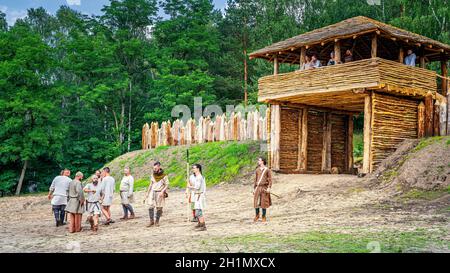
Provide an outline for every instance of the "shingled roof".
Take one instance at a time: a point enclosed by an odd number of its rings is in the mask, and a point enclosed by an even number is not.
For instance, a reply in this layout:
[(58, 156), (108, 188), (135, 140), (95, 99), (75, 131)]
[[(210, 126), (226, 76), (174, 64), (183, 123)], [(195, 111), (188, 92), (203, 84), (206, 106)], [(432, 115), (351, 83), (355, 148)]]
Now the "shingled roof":
[(342, 39), (349, 38), (355, 35), (360, 35), (378, 31), (383, 34), (405, 41), (408, 40), (408, 43), (419, 43), (424, 45), (431, 46), (435, 49), (442, 50), (447, 54), (450, 54), (450, 45), (445, 44), (418, 34), (413, 33), (384, 23), (362, 16), (358, 16), (340, 22), (335, 24), (311, 31), (276, 43), (251, 53), (249, 56), (252, 58), (267, 58), (267, 55), (277, 54), (278, 52), (290, 50), (291, 51), (295, 50), (303, 46), (312, 45), (324, 42), (332, 41), (335, 39)]

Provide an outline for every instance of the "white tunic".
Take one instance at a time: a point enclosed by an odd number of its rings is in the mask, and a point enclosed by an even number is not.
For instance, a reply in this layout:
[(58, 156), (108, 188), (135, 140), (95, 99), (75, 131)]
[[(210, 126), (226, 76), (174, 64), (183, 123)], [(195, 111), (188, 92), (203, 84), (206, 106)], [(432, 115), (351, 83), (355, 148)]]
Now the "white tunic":
[(58, 176), (54, 178), (50, 187), (50, 191), (53, 191), (53, 197), (51, 201), (52, 206), (53, 205), (67, 205), (67, 204), (69, 185), (72, 180), (69, 177), (65, 176)]
[(111, 176), (107, 176), (103, 178), (101, 184), (101, 194), (105, 195), (104, 196), (102, 204), (104, 206), (109, 206), (112, 204), (115, 186), (115, 179)]
[(101, 211), (99, 202), (100, 198), (100, 188), (99, 184), (95, 185), (92, 183), (88, 183), (84, 188), (84, 190), (93, 190), (97, 191), (95, 193), (91, 192), (87, 192), (87, 212), (91, 215), (97, 214), (100, 215)]
[(206, 209), (206, 183), (204, 177), (201, 175), (195, 176), (194, 183), (192, 187), (194, 196), (192, 201), (196, 202), (195, 203), (194, 207), (195, 209), (199, 209), (201, 210)]
[(121, 181), (120, 186), (120, 191), (121, 201), (124, 205), (128, 204), (132, 201), (134, 184), (134, 180), (133, 176), (129, 175), (130, 176), (124, 176)]

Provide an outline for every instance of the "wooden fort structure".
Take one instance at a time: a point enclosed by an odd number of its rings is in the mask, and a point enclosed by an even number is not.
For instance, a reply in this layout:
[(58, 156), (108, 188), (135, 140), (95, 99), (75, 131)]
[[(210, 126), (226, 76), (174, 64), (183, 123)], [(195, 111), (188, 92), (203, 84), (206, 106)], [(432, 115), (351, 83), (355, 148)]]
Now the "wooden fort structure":
[[(259, 79), (259, 101), (270, 104), (270, 112), (268, 124), (269, 136), (269, 162), (273, 170), (288, 173), (328, 173), (337, 169), (341, 173), (353, 173), (353, 125), (354, 116), (364, 113), (364, 140), (363, 173), (369, 173), (404, 140), (436, 135), (450, 134), (450, 115), (448, 99), (448, 62), (450, 55), (450, 46), (423, 36), (385, 24), (369, 18), (360, 16), (353, 18), (282, 41), (251, 53), (249, 58), (262, 58), (274, 63), (274, 74)], [(303, 66), (306, 57), (316, 53), (323, 66), (318, 68), (279, 74), (279, 67), (281, 63)], [(403, 64), (408, 49), (412, 49), (417, 56), (416, 67)], [(331, 52), (335, 53), (335, 60), (342, 63), (325, 67)], [(440, 74), (426, 68), (431, 62), (439, 62)], [(353, 52), (353, 61), (343, 63), (345, 51), (349, 49)]]

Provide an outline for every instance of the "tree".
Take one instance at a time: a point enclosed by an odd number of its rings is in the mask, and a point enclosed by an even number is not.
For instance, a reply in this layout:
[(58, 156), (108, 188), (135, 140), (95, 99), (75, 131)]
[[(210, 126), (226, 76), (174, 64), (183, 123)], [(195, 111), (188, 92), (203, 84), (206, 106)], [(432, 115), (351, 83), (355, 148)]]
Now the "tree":
[(16, 195), (20, 194), (26, 172), (30, 162), (44, 155), (60, 158), (60, 153), (64, 136), (64, 130), (58, 119), (58, 109), (57, 102), (60, 96), (59, 91), (53, 87), (48, 72), (53, 63), (49, 53), (51, 50), (26, 24), (17, 23), (10, 31), (0, 33), (0, 89), (0, 108), (1, 114), (0, 140), (2, 144), (0, 148), (0, 163), (21, 165), (20, 177), (16, 189)]

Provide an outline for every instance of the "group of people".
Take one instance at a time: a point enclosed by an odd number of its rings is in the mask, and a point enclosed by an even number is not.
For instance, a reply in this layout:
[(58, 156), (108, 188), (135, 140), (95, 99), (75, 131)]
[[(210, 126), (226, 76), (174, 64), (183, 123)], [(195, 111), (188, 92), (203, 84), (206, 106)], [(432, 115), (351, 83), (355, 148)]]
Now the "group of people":
[[(300, 68), (300, 70), (305, 70), (317, 68), (321, 67), (322, 65), (321, 61), (318, 58), (316, 54), (312, 54), (311, 56), (307, 55), (305, 57), (305, 61), (303, 64)], [(413, 51), (412, 49), (408, 49), (407, 52), (407, 56), (405, 57), (404, 64), (410, 66), (415, 66), (416, 64), (416, 60), (417, 56), (416, 55)], [(343, 62), (336, 59), (334, 51), (333, 50), (330, 54), (330, 58), (327, 63), (327, 66), (336, 65), (336, 64), (340, 64)], [(348, 63), (353, 61), (353, 55), (352, 50), (348, 49), (347, 49), (345, 53), (343, 61), (345, 62), (343, 63)]]
[[(301, 67), (300, 66), (300, 70), (307, 70), (322, 67), (322, 63), (321, 62), (318, 58), (316, 54), (312, 54), (310, 57), (310, 55), (306, 55), (305, 57), (305, 61)], [(330, 58), (327, 63), (327, 67), (328, 66), (339, 64), (343, 62), (336, 60), (335, 55), (333, 50), (330, 54)], [(344, 63), (352, 62), (353, 60), (353, 54), (352, 52), (349, 48), (345, 53), (344, 59)]]
[[(110, 208), (113, 202), (115, 187), (115, 179), (111, 176), (109, 167), (105, 167), (101, 171), (97, 171), (83, 188), (82, 181), (84, 176), (82, 172), (77, 172), (73, 180), (69, 178), (71, 173), (68, 169), (63, 170), (60, 175), (54, 178), (49, 190), (48, 197), (51, 202), (53, 212), (57, 227), (65, 225), (68, 219), (70, 233), (82, 231), (81, 223), (83, 213), (87, 212), (87, 220), (93, 233), (97, 233), (101, 215), (105, 217), (104, 225), (109, 225), (113, 223)], [(168, 174), (161, 167), (161, 162), (154, 162), (149, 185), (145, 193), (143, 202), (147, 207), (149, 214), (149, 222), (147, 227), (159, 227), (165, 204), (165, 200), (168, 196), (169, 182)], [(192, 215), (191, 221), (197, 223), (194, 229), (200, 231), (206, 231), (205, 217), (204, 212), (206, 208), (206, 182), (202, 172), (202, 166), (198, 164), (192, 164), (192, 172), (187, 182), (186, 196)], [(266, 165), (265, 158), (259, 158), (252, 192), (254, 201), (255, 214), (254, 223), (261, 219), (262, 223), (267, 221), (266, 213), (268, 208), (272, 205), (271, 196), (272, 178), (270, 169)], [(125, 167), (119, 189), (119, 193), (123, 210), (123, 216), (121, 220), (135, 219), (135, 213), (132, 204), (134, 197), (134, 180), (129, 167)]]

